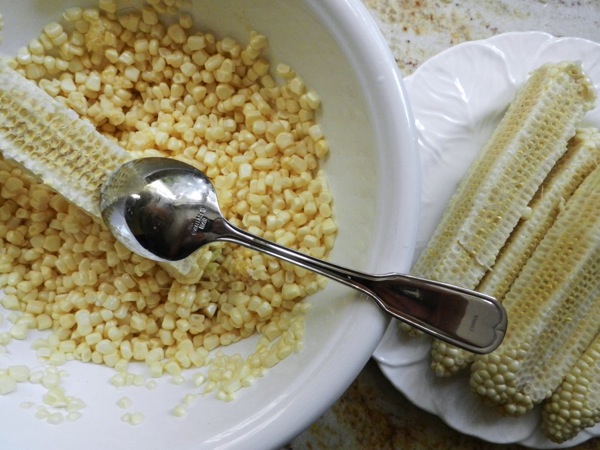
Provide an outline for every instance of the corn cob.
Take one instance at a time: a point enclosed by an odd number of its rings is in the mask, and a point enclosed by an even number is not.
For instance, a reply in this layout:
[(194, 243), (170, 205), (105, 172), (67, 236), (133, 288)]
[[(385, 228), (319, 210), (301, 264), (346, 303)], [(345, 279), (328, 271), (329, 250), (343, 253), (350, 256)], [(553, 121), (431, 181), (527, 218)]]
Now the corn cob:
[(491, 354), (480, 357), (476, 356), (472, 365), (471, 387), (506, 414), (517, 416), (523, 414), (551, 395), (566, 374), (600, 330), (600, 168), (596, 168), (584, 181), (569, 200), (522, 270), (507, 294), (503, 303), (508, 313), (509, 323), (505, 339), (499, 348)]
[(479, 288), (498, 297), (503, 298), (526, 261), (531, 255), (556, 218), (564, 204), (568, 200), (583, 181), (600, 164), (600, 132), (594, 128), (584, 128), (578, 130), (573, 138), (569, 142), (566, 153), (558, 162), (540, 188), (531, 203), (527, 215), (520, 222), (503, 249), (493, 267), (483, 278)]
[(579, 432), (600, 422), (600, 379), (598, 375), (600, 371), (600, 335), (598, 335), (590, 346), (571, 369), (557, 389), (545, 403), (542, 412), (542, 429), (546, 436), (554, 442), (561, 443), (575, 437)]
[[(10, 68), (6, 62), (0, 60), (0, 150), (5, 156), (18, 162), (30, 171), (41, 178), (43, 182), (96, 219), (100, 221), (99, 200), (99, 189), (110, 173), (135, 156), (98, 132), (89, 121), (79, 118), (76, 113), (48, 95), (45, 91)], [(183, 280), (199, 276), (205, 263), (198, 264), (206, 259), (199, 254), (185, 260), (162, 265), (169, 272)]]
[(593, 86), (576, 63), (565, 62), (556, 64), (547, 64), (534, 71), (519, 92), (496, 129), (459, 185), (427, 247), (414, 266), (412, 271), (415, 275), (474, 289), (485, 273), (493, 264), (498, 253), (519, 220), (523, 216), (530, 201), (560, 156), (565, 152), (568, 140), (575, 134), (575, 126), (593, 105), (594, 97)]
[[(600, 162), (600, 132), (593, 128), (583, 128), (570, 140), (566, 152), (549, 174), (529, 205), (529, 213), (521, 219), (498, 256), (491, 270), (487, 272), (478, 286), (477, 290), (502, 300), (520, 271), (556, 218), (561, 208), (585, 178)], [(439, 376), (449, 376), (466, 367), (473, 361), (474, 354), (441, 341), (434, 341), (431, 354), (433, 371)]]
[(102, 184), (109, 174), (132, 157), (129, 153), (100, 134), (90, 122), (79, 119), (76, 113), (51, 97), (44, 91), (9, 68), (3, 61), (0, 65), (0, 147), (5, 157), (15, 160), (40, 177), (44, 183), (96, 218), (100, 218), (99, 203), (99, 191)]
[[(495, 130), (459, 184), (427, 246), (412, 268), (410, 274), (472, 289), (476, 288), (484, 274), (491, 268), (498, 253), (521, 217), (525, 214), (528, 204), (553, 166), (566, 149), (567, 142), (575, 133), (575, 127), (586, 111), (592, 108), (595, 97), (593, 86), (576, 63), (563, 62), (556, 64), (547, 64), (534, 71), (519, 92)], [(406, 331), (406, 325), (400, 327)]]

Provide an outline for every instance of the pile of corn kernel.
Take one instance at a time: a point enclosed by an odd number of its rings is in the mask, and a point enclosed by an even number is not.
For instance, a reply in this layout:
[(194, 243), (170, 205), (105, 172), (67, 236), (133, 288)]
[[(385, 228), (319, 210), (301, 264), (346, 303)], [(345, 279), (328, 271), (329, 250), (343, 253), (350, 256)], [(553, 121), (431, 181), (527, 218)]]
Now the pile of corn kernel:
[[(265, 36), (251, 32), (247, 45), (195, 31), (192, 17), (180, 11), (180, 2), (150, 0), (139, 10), (119, 15), (116, 0), (100, 0), (98, 9), (67, 8), (63, 23), (51, 23), (11, 60), (11, 66), (92, 123), (104, 134), (140, 156), (167, 156), (186, 161), (208, 174), (216, 187), (222, 211), (233, 224), (265, 238), (321, 259), (333, 248), (337, 228), (332, 215), (332, 198), (318, 162), (328, 154), (328, 145), (315, 118), (321, 101), (288, 66), (281, 64), (273, 70), (264, 55), (268, 43)], [(221, 399), (232, 400), (236, 392), (301, 347), (307, 304), (299, 301), (323, 288), (325, 280), (308, 271), (229, 243), (214, 245), (203, 253), (205, 271), (195, 280), (174, 278), (156, 263), (137, 256), (115, 241), (106, 228), (53, 192), (13, 162), (0, 159), (0, 287), (4, 292), (0, 302), (9, 313), (10, 330), (0, 333), (0, 345), (6, 346), (13, 339), (25, 339), (31, 330), (52, 330), (49, 336), (33, 343), (38, 357), (54, 367), (72, 359), (107, 365), (118, 370), (112, 382), (120, 387), (136, 380), (128, 371), (130, 361), (146, 362), (152, 377), (170, 375), (175, 383), (183, 383), (186, 368), (207, 368), (192, 381), (205, 393), (213, 392)], [(228, 355), (217, 349), (257, 333), (261, 338), (250, 356)], [(15, 380), (6, 369), (0, 371), (0, 394), (11, 392), (24, 377)], [(164, 26), (160, 13), (176, 14), (176, 22)], [(174, 410), (182, 416), (189, 398)]]

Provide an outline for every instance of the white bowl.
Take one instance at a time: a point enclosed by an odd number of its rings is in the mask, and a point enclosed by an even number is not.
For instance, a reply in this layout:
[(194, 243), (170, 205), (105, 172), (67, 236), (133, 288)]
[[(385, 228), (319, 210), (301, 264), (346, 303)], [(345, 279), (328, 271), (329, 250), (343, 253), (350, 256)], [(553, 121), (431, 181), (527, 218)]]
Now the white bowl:
[[(323, 108), (321, 123), (332, 148), (325, 168), (334, 196), (336, 217), (340, 230), (330, 261), (374, 273), (409, 270), (416, 236), (420, 180), (415, 134), (400, 75), (390, 51), (370, 15), (359, 0), (194, 0), (192, 9), (198, 28), (245, 41), (250, 30), (257, 30), (269, 37), (271, 61), (287, 63), (321, 96)], [(314, 305), (307, 318), (304, 349), (276, 366), (249, 388), (239, 391), (237, 400), (226, 403), (208, 396), (195, 402), (183, 419), (172, 416), (171, 409), (191, 388), (160, 379), (156, 389), (134, 388), (116, 389), (108, 383), (113, 369), (73, 361), (65, 364), (70, 376), (64, 381), (67, 392), (87, 402), (81, 420), (52, 426), (34, 417), (35, 411), (21, 408), (23, 401), (39, 402), (40, 389), (26, 384), (0, 401), (0, 448), (23, 449), (54, 448), (143, 448), (154, 449), (275, 448), (285, 444), (319, 417), (343, 393), (369, 359), (389, 320), (371, 301), (331, 281), (326, 289), (308, 300)], [(4, 18), (2, 55), (10, 55), (36, 35), (47, 22), (60, 19), (62, 11), (69, 6), (95, 6), (95, 1), (59, 0), (0, 0), (0, 13)], [(39, 365), (29, 348), (30, 342), (17, 342), (0, 359), (0, 367), (23, 362), (32, 366)], [(122, 411), (115, 404), (124, 394), (132, 399), (136, 410), (144, 412), (145, 420), (136, 427), (121, 422)], [(226, 350), (232, 352), (251, 346), (247, 341)]]

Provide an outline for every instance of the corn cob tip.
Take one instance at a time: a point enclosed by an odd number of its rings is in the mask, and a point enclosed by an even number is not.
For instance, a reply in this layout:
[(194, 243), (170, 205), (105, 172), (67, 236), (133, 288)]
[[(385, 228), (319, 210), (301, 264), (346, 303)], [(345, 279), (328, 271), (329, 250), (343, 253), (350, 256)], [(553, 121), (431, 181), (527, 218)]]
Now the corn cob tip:
[(439, 377), (449, 377), (468, 367), (474, 357), (474, 353), (464, 350), (453, 345), (440, 340), (436, 340), (432, 343), (431, 360), (431, 367), (435, 375)]
[(600, 380), (598, 376), (600, 369), (600, 335), (598, 335), (564, 378), (560, 385), (544, 404), (542, 411), (542, 429), (545, 435), (554, 442), (561, 443), (571, 439), (584, 429), (591, 427), (600, 422)]

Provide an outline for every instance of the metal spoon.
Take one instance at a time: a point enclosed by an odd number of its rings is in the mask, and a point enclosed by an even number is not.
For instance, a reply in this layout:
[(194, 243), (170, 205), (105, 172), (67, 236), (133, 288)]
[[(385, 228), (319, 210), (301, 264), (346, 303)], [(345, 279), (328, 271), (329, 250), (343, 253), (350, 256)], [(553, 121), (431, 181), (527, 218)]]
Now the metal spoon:
[(492, 297), (450, 285), (399, 274), (371, 275), (344, 268), (283, 247), (248, 233), (232, 225), (222, 216), (213, 186), (205, 175), (190, 165), (169, 158), (145, 158), (129, 161), (112, 174), (103, 186), (100, 197), (100, 207), (103, 219), (113, 234), (127, 247), (134, 252), (151, 259), (161, 261), (174, 261), (184, 259), (202, 246), (215, 241), (227, 241), (266, 253), (320, 274), (358, 290), (372, 298), (388, 313), (436, 337), (476, 353), (489, 353), (500, 344), (506, 331), (507, 317), (504, 308)]

